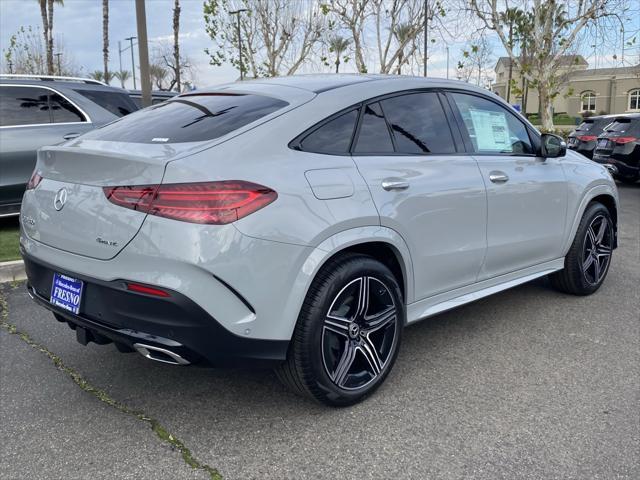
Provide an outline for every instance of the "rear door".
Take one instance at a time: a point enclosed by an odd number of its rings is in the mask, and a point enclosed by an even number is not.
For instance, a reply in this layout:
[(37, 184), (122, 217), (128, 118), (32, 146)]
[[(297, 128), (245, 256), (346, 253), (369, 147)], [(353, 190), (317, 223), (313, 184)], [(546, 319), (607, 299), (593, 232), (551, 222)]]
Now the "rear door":
[(64, 97), (50, 88), (36, 86), (0, 84), (0, 171), (0, 204), (20, 204), (26, 184), (35, 166), (37, 149), (43, 146), (54, 145), (64, 142), (66, 135), (83, 133), (92, 128), (89, 118)]
[(475, 160), (464, 153), (460, 133), (451, 127), (446, 114), (448, 106), (442, 103), (441, 95), (434, 91), (419, 91), (390, 96), (371, 103), (362, 109), (358, 135), (354, 144), (352, 155), (370, 190), (380, 216), (381, 224), (398, 231), (408, 244), (414, 268), (415, 296), (417, 300), (475, 282), (486, 250), (486, 196), (484, 184)]
[(561, 164), (562, 159), (544, 159), (536, 155), (537, 148), (527, 127), (513, 112), (496, 101), (485, 96), (459, 92), (451, 92), (447, 94), (456, 110), (456, 115), (468, 145), (479, 166), (487, 191), (488, 218), (487, 227), (487, 255), (478, 281), (512, 272), (561, 257), (567, 204), (567, 184)]

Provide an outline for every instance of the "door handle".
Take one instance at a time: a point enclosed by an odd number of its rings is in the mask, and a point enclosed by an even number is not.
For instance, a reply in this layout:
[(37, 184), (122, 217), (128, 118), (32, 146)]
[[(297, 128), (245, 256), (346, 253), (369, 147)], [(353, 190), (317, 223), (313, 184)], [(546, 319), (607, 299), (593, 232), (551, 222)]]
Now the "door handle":
[(64, 141), (65, 140), (70, 140), (76, 138), (80, 136), (80, 133), (69, 133), (63, 136)]
[(404, 190), (409, 188), (409, 182), (399, 179), (389, 178), (382, 181), (382, 188), (387, 191), (398, 190)]
[(489, 177), (490, 181), (494, 183), (504, 183), (508, 181), (509, 179), (508, 175), (506, 173), (499, 171), (494, 171), (490, 172)]

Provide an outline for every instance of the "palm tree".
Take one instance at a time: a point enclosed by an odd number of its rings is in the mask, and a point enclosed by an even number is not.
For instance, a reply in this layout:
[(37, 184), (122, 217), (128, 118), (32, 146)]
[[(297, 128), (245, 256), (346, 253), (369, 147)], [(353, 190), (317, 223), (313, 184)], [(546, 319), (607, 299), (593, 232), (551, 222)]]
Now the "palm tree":
[(157, 90), (164, 90), (164, 83), (169, 72), (161, 65), (153, 63), (149, 65), (149, 74), (152, 82), (155, 83)]
[(108, 85), (113, 75), (109, 73), (108, 65), (109, 57), (109, 37), (108, 33), (109, 13), (109, 0), (103, 0), (102, 4), (103, 14), (103, 57), (104, 79)]
[[(393, 34), (398, 42), (402, 46), (406, 46), (410, 39), (413, 34), (413, 26), (408, 22), (406, 23), (401, 23), (396, 26), (393, 32)], [(404, 47), (402, 47), (398, 54), (398, 59), (397, 74), (401, 74), (402, 65), (403, 65), (405, 61), (404, 54)]]
[(351, 39), (346, 38), (339, 36), (335, 36), (329, 39), (329, 51), (335, 53), (336, 57), (335, 63), (336, 67), (335, 73), (339, 73), (339, 68), (341, 61), (342, 54), (347, 50), (351, 43)]
[(173, 23), (174, 45), (174, 52), (173, 50), (175, 69), (175, 79), (177, 91), (180, 92), (181, 90), (181, 82), (180, 73), (181, 69), (180, 62), (179, 37), (179, 27), (181, 7), (180, 6), (179, 0), (175, 0), (173, 12)]
[[(508, 26), (508, 45), (512, 50), (514, 47), (514, 42), (516, 39), (518, 27), (523, 23), (523, 12), (518, 8), (508, 8), (500, 14), (500, 19), (504, 24)], [(513, 72), (513, 61), (509, 60), (509, 65), (506, 95), (506, 101), (510, 104), (511, 87)]]
[(53, 46), (53, 19), (54, 3), (63, 6), (64, 4), (63, 0), (38, 0), (43, 26), (43, 33), (45, 40), (47, 75), (54, 75)]
[(95, 70), (95, 71), (89, 74), (89, 78), (102, 82), (104, 79), (104, 72), (100, 70)]
[(104, 72), (103, 75), (103, 81), (108, 84), (115, 78), (115, 72), (109, 71), (107, 69), (107, 72)]
[(122, 89), (123, 88), (125, 88), (125, 83), (130, 77), (131, 79), (131, 74), (129, 71), (125, 70), (121, 70), (114, 73), (114, 77), (118, 79), (120, 81)]

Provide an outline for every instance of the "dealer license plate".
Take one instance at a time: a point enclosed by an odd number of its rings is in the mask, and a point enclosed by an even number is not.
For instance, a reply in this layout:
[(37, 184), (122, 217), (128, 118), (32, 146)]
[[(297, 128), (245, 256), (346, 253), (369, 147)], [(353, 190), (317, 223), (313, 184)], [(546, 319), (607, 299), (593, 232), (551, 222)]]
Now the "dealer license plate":
[(83, 281), (58, 273), (54, 273), (51, 291), (50, 303), (56, 306), (75, 314), (79, 313), (83, 289)]

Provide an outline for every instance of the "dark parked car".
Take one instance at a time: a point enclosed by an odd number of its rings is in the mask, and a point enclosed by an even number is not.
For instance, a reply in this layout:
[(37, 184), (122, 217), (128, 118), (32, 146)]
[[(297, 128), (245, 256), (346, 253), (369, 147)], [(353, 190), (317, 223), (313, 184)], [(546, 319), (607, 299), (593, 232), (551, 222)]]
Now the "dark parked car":
[(596, 143), (598, 137), (611, 122), (615, 119), (616, 115), (602, 115), (598, 116), (594, 116), (584, 119), (568, 137), (567, 147), (578, 152), (589, 158), (592, 158)]
[[(169, 91), (151, 91), (152, 105), (155, 105), (161, 103), (170, 99), (178, 94), (177, 92)], [(138, 107), (138, 108), (142, 108), (142, 94), (141, 90), (129, 90), (130, 97)]]
[(630, 114), (616, 117), (613, 121), (598, 138), (593, 160), (606, 166), (615, 178), (627, 183), (634, 183), (640, 179), (640, 114)]
[(56, 145), (139, 109), (125, 90), (111, 87), (94, 80), (77, 78), (42, 76), (0, 75), (0, 216), (18, 215), (23, 194), (36, 162), (36, 151), (43, 146)]

